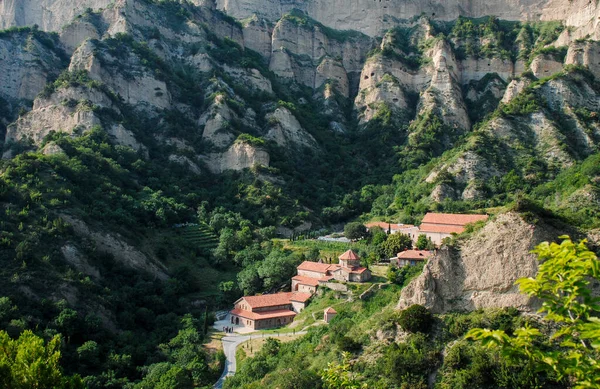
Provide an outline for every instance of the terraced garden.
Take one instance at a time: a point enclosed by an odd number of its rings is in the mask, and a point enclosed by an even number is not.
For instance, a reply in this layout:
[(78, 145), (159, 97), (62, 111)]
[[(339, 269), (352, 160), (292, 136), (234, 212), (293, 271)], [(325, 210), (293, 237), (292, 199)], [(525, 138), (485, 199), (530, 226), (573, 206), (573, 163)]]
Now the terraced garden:
[(208, 226), (204, 225), (189, 225), (181, 228), (179, 232), (184, 239), (198, 248), (207, 249), (212, 249), (217, 247), (218, 243), (218, 237), (210, 230)]

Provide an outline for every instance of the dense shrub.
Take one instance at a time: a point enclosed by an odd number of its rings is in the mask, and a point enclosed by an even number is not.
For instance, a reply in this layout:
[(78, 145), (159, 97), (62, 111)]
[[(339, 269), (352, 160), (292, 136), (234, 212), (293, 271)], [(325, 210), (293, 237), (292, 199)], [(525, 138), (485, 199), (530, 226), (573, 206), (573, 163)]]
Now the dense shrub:
[(429, 310), (421, 305), (415, 304), (402, 311), (399, 318), (399, 324), (404, 330), (415, 333), (417, 332), (428, 333), (433, 323), (433, 315), (429, 311)]

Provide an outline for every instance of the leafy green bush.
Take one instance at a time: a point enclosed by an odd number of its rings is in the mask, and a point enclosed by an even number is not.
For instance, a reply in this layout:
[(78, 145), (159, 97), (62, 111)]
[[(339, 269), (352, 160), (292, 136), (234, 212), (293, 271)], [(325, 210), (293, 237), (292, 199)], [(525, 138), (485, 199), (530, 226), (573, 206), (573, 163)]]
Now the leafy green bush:
[(362, 223), (358, 222), (347, 223), (344, 227), (344, 236), (351, 240), (358, 240), (366, 238), (368, 234), (366, 227)]
[(433, 315), (429, 311), (429, 310), (421, 305), (414, 304), (402, 311), (399, 318), (399, 324), (404, 330), (415, 333), (417, 332), (428, 333), (433, 323)]
[[(594, 387), (600, 384), (600, 368), (598, 364), (598, 341), (600, 330), (598, 298), (591, 293), (591, 283), (600, 279), (600, 268), (597, 256), (587, 248), (585, 240), (577, 243), (572, 242), (568, 236), (562, 236), (561, 244), (544, 242), (535, 247), (534, 251), (542, 262), (535, 278), (522, 278), (517, 281), (522, 292), (542, 300), (541, 312), (546, 312), (545, 320), (560, 325), (560, 329), (550, 336), (528, 325), (516, 330), (513, 337), (502, 330), (472, 329), (467, 335), (467, 339), (477, 340), (483, 346), (500, 352), (507, 361), (517, 366), (525, 362), (533, 366), (536, 370), (556, 374), (558, 378), (571, 381), (577, 389)], [(540, 342), (547, 343), (540, 346)]]
[(508, 116), (519, 115), (527, 115), (538, 111), (543, 107), (542, 98), (537, 96), (535, 93), (530, 90), (526, 90), (518, 95), (514, 98), (507, 104), (501, 104), (499, 108), (499, 112), (504, 115)]
[(257, 147), (264, 147), (266, 143), (264, 139), (252, 136), (252, 135), (246, 133), (242, 133), (237, 137), (236, 142), (237, 143), (244, 143)]

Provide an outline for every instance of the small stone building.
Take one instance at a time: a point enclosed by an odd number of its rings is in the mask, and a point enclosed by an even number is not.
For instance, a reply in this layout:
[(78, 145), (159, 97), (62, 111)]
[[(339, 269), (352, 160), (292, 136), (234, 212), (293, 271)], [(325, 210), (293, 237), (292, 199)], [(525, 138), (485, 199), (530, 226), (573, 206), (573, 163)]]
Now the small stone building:
[(360, 265), (360, 259), (354, 251), (349, 250), (339, 256), (339, 264), (337, 268), (331, 272), (331, 273), (335, 280), (346, 282), (365, 282), (371, 279), (371, 273), (369, 269), (365, 268)]
[(413, 266), (430, 258), (434, 254), (430, 251), (424, 250), (405, 250), (405, 251), (398, 253), (396, 257), (390, 259), (390, 263), (400, 268), (405, 266), (409, 265)]
[(296, 291), (310, 293), (312, 294), (316, 293), (317, 288), (319, 284), (319, 279), (303, 276), (297, 275), (292, 278), (292, 291)]
[(331, 307), (329, 307), (324, 310), (324, 320), (327, 324), (328, 323), (337, 315), (337, 312)]

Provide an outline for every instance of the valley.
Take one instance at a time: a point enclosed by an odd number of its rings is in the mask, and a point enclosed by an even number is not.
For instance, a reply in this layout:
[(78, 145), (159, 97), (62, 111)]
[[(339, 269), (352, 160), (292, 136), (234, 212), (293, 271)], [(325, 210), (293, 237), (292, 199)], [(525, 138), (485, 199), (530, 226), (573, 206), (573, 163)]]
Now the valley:
[[(572, 371), (562, 375), (506, 356), (465, 339), (470, 329), (489, 328), (513, 335), (526, 323), (548, 335), (556, 328), (535, 314), (541, 301), (514, 284), (521, 277), (537, 277), (541, 264), (531, 251), (543, 242), (560, 242), (565, 234), (597, 251), (600, 237), (600, 6), (588, 0), (433, 1), (157, 0), (4, 0), (0, 10), (0, 348), (20, 339), (56, 348), (51, 388), (211, 388), (224, 371), (225, 354), (205, 347), (217, 311), (230, 310), (240, 297), (291, 291), (301, 263), (323, 262), (350, 272), (360, 268), (375, 273), (371, 282), (386, 285), (365, 300), (343, 297), (334, 290), (319, 292), (297, 317), (308, 334), (290, 342), (267, 341), (237, 366), (237, 374), (223, 383), (223, 388), (411, 388), (574, 387), (582, 378)], [(388, 270), (387, 260), (418, 243), (416, 234), (410, 247), (378, 225), (410, 234), (419, 229), (438, 247), (422, 267)], [(487, 219), (441, 236), (426, 214), (485, 214)], [(400, 316), (413, 306), (424, 306), (427, 329), (409, 331)], [(1, 373), (20, 364), (0, 359), (0, 386), (21, 388), (16, 381), (30, 373)], [(338, 311), (331, 323), (307, 328), (327, 306)], [(338, 265), (338, 257), (350, 249), (361, 259), (351, 266)], [(591, 264), (589, 288), (597, 293), (597, 268)], [(598, 309), (592, 307), (579, 318), (597, 317)], [(358, 296), (366, 285), (350, 286)], [(336, 283), (350, 280), (330, 274)], [(544, 339), (545, 350), (556, 346)], [(334, 386), (337, 378), (348, 386)]]

